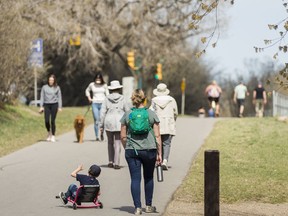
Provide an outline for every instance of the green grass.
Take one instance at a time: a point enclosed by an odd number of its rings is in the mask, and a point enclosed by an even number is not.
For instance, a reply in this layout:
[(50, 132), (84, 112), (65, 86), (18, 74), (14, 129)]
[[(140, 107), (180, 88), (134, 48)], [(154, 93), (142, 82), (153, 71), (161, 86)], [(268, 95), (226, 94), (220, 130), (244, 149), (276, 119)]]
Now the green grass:
[(174, 199), (185, 202), (203, 202), (204, 198), (204, 151), (208, 149), (219, 150), (220, 154), (220, 201), (223, 203), (233, 203), (251, 201), (267, 203), (288, 203), (288, 186), (287, 182), (288, 174), (288, 135), (287, 131), (288, 127), (287, 123), (279, 122), (272, 118), (265, 118), (261, 119), (253, 118), (246, 118), (244, 119), (228, 119), (217, 122), (215, 128), (199, 152), (190, 169), (190, 171), (183, 183), (174, 195)]
[[(44, 123), (44, 118), (43, 114), (38, 114), (38, 108), (34, 107), (20, 106), (6, 106), (0, 109), (0, 157), (37, 142), (40, 140), (46, 139), (47, 134), (46, 129)], [(83, 107), (75, 108), (64, 107), (62, 112), (58, 112), (56, 120), (56, 136), (69, 131), (73, 130), (73, 122), (76, 115), (80, 114), (84, 115), (87, 110), (87, 107)], [(91, 111), (86, 115), (86, 124), (94, 123), (93, 122)]]

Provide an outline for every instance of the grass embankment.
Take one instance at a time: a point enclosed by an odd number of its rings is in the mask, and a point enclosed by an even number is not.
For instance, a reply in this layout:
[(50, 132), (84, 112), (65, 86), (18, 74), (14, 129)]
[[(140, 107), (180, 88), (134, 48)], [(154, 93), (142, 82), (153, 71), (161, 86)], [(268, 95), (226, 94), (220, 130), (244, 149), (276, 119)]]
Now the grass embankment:
[(270, 203), (288, 203), (288, 186), (287, 182), (288, 174), (288, 132), (287, 134), (288, 125), (282, 122), (279, 122), (272, 118), (265, 118), (261, 119), (253, 118), (246, 118), (242, 119), (230, 119), (219, 121), (201, 149), (191, 167), (189, 173), (183, 183), (174, 195), (174, 200), (188, 203), (203, 202), (204, 198), (204, 151), (210, 149), (220, 150), (220, 199), (221, 203), (255, 202)]
[[(0, 157), (27, 146), (32, 144), (41, 140), (45, 140), (47, 135), (46, 129), (44, 123), (44, 118), (43, 114), (38, 113), (39, 108), (34, 107), (20, 106), (5, 106), (4, 109), (0, 109)], [(80, 114), (84, 115), (87, 110), (87, 107), (72, 108), (64, 107), (61, 112), (58, 112), (56, 120), (56, 136), (68, 131), (73, 130), (73, 122), (76, 115)], [(86, 121), (86, 125), (93, 122), (91, 111), (89, 111), (85, 117)]]

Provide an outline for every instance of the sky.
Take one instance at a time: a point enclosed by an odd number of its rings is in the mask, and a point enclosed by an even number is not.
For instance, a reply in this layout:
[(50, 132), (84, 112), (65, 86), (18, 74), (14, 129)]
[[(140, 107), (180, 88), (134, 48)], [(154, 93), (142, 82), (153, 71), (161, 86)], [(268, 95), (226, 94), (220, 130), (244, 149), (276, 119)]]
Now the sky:
[(277, 60), (273, 59), (273, 55), (278, 51), (278, 45), (268, 49), (260, 53), (256, 53), (254, 47), (265, 47), (264, 39), (273, 39), (279, 37), (279, 31), (269, 30), (268, 24), (276, 24), (288, 16), (282, 0), (235, 0), (234, 5), (224, 12), (227, 17), (228, 25), (225, 29), (220, 29), (220, 38), (217, 44), (216, 48), (208, 48), (203, 56), (206, 63), (213, 64), (212, 74), (216, 74), (214, 79), (219, 79), (224, 76), (230, 76), (231, 79), (236, 79), (239, 74), (243, 74), (244, 76), (248, 76), (248, 73), (244, 63), (248, 59), (253, 59), (257, 58), (260, 61), (266, 61), (270, 59), (277, 62), (277, 64), (281, 65), (285, 63), (285, 57), (288, 63), (288, 54), (280, 54)]

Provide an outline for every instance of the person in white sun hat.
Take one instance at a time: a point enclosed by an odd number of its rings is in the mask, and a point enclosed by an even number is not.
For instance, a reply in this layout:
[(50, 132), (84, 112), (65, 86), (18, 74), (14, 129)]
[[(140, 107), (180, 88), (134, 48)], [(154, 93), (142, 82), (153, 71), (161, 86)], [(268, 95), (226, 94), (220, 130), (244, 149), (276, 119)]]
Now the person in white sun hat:
[(173, 97), (169, 95), (170, 92), (166, 84), (162, 83), (158, 84), (156, 89), (153, 90), (153, 93), (155, 96), (152, 100), (150, 108), (152, 110), (156, 113), (160, 121), (160, 131), (162, 143), (162, 157), (163, 161), (162, 164), (163, 170), (168, 170), (168, 161), (170, 152), (172, 137), (176, 135), (176, 121), (178, 113), (177, 103)]
[(130, 108), (125, 101), (124, 97), (121, 93), (122, 86), (118, 80), (110, 81), (110, 86), (108, 86), (110, 93), (103, 102), (100, 113), (100, 132), (106, 131), (108, 142), (108, 161), (109, 159), (108, 167), (116, 169), (120, 169), (120, 164), (121, 142), (120, 135), (121, 125), (120, 120), (125, 112), (129, 110)]

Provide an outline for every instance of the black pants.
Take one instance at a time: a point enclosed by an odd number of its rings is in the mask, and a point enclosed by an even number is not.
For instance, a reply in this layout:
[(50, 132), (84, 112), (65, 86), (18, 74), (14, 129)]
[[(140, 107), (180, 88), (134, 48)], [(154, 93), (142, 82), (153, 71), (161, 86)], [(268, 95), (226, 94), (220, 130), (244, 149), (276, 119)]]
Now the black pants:
[[(55, 104), (44, 104), (44, 111), (45, 125), (48, 132), (52, 131), (52, 135), (55, 135), (56, 128), (55, 121), (58, 109), (58, 103), (53, 103)], [(50, 121), (51, 119), (51, 123), (50, 125)]]

